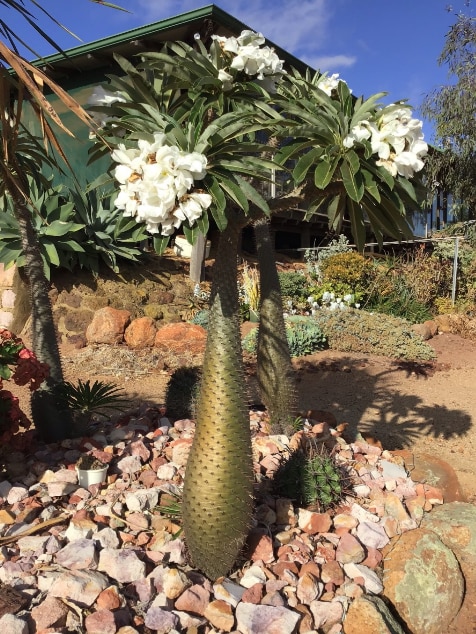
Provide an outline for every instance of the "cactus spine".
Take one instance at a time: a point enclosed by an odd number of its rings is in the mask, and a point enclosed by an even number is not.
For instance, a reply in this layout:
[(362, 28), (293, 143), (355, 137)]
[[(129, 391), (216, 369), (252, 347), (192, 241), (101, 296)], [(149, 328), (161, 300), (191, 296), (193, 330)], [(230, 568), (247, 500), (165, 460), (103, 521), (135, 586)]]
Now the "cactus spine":
[(221, 235), (215, 261), (207, 342), (198, 404), (195, 436), (186, 469), (183, 498), (183, 523), (186, 542), (193, 563), (212, 580), (227, 573), (233, 565), (243, 545), (249, 530), (253, 504), (253, 470), (249, 414), (247, 406), (240, 336), (240, 319), (237, 284), (237, 252), (239, 235), (246, 221), (237, 215), (231, 219)]

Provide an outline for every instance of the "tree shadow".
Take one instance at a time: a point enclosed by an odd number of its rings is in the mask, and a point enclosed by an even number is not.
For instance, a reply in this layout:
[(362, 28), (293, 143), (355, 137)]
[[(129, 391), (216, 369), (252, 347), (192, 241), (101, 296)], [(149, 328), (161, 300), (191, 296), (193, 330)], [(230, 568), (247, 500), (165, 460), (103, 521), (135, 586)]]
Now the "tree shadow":
[(427, 362), (419, 363), (376, 359), (371, 362), (372, 372), (366, 358), (343, 357), (333, 360), (319, 360), (316, 354), (312, 360), (300, 359), (297, 363), (299, 398), (303, 411), (312, 409), (331, 412), (339, 422), (347, 422), (346, 437), (353, 440), (358, 433), (369, 435), (382, 442), (385, 449), (393, 450), (406, 448), (423, 436), (445, 440), (466, 436), (474, 424), (471, 415), (463, 409), (452, 409), (445, 405), (431, 405), (412, 393), (411, 384), (407, 390), (402, 389), (402, 376), (397, 377), (396, 373), (404, 374), (404, 381), (426, 381), (443, 368), (436, 363)]

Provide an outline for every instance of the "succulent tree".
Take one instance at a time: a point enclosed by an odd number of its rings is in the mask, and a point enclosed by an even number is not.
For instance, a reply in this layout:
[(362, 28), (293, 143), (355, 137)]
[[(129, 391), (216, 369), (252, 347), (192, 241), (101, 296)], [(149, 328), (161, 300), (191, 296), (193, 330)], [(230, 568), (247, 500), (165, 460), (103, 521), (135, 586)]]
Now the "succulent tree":
[[(418, 197), (411, 181), (421, 166), (426, 145), (421, 141), (420, 125), (402, 103), (384, 109), (378, 105), (379, 94), (368, 100), (353, 97), (344, 82), (320, 74), (304, 76), (296, 71), (286, 74), (281, 62), (260, 35), (246, 30), (237, 38), (212, 37), (208, 49), (199, 39), (193, 47), (180, 42), (167, 45), (160, 53), (142, 53), (136, 65), (117, 57), (123, 73), (95, 93), (94, 116), (101, 121), (101, 134), (108, 144), (97, 143), (92, 159), (111, 150), (115, 165), (113, 176), (120, 185), (115, 206), (144, 223), (155, 236), (156, 249), (163, 250), (169, 237), (180, 226), (192, 244), (198, 232), (207, 233), (210, 213), (222, 234), (213, 273), (212, 299), (195, 437), (185, 475), (183, 516), (186, 538), (192, 561), (212, 579), (229, 572), (246, 537), (252, 514), (252, 478), (251, 445), (241, 358), (236, 264), (239, 231), (250, 221), (256, 222), (261, 271), (260, 384), (278, 422), (295, 413), (296, 394), (293, 385), (276, 270), (265, 220), (271, 213), (297, 206), (308, 208), (307, 219), (318, 210), (327, 210), (330, 224), (337, 231), (345, 215), (350, 217), (355, 239), (362, 246), (365, 235), (365, 216), (377, 239), (386, 234), (402, 237), (411, 233), (405, 218), (405, 204), (416, 205)], [(256, 191), (257, 180), (269, 180), (277, 169), (288, 178), (284, 193), (267, 201)], [(258, 133), (280, 141), (277, 150), (258, 140)]]

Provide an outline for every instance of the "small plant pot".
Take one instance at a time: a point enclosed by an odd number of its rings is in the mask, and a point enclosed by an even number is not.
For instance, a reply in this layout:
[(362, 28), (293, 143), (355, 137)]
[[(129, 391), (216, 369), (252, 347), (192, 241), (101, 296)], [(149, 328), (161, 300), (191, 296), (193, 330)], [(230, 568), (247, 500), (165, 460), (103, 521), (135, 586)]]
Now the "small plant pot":
[(87, 488), (91, 485), (95, 484), (99, 484), (105, 482), (107, 475), (108, 465), (97, 469), (83, 469), (76, 467), (78, 478), (79, 485), (83, 488)]

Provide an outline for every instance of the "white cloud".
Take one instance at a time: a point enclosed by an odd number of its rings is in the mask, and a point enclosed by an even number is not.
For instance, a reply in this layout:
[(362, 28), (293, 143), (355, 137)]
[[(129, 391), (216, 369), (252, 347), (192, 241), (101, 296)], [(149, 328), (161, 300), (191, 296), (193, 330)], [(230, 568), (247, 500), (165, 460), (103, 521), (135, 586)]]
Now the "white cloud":
[(305, 55), (303, 57), (303, 61), (304, 61), (317, 70), (321, 70), (323, 72), (333, 72), (337, 69), (342, 68), (348, 68), (356, 64), (357, 58), (353, 56), (342, 55), (326, 56), (311, 58)]

